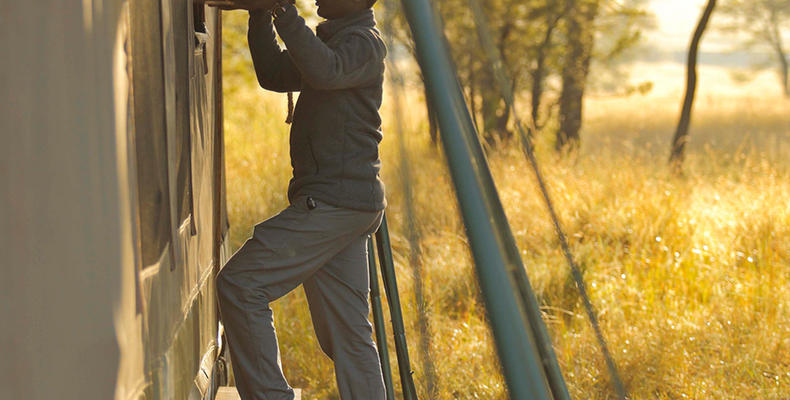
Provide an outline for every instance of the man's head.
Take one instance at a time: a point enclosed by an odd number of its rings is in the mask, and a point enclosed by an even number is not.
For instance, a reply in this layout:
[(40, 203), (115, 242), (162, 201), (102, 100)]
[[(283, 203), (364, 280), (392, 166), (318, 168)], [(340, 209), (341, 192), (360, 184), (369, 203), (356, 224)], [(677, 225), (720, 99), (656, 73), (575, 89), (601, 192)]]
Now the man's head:
[(375, 4), (377, 0), (317, 0), (316, 3), (318, 7), (318, 15), (326, 19), (337, 19), (371, 7)]

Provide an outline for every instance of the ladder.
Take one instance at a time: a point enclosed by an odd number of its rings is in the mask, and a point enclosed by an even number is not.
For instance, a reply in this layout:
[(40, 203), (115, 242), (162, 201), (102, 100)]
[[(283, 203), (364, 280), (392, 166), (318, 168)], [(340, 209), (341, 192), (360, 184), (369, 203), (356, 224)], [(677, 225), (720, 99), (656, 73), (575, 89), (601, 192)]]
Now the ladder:
[(399, 371), (404, 400), (417, 400), (417, 396), (411, 369), (403, 319), (388, 229), (386, 212), (380, 226), (375, 235), (375, 247), (373, 237), (368, 239), (368, 248), (370, 283), (370, 300), (374, 321), (376, 339), (386, 392), (387, 400), (395, 400), (395, 396), (392, 375), (387, 347), (386, 331), (377, 273), (376, 256), (377, 254), (381, 269), (382, 281), (389, 306)]

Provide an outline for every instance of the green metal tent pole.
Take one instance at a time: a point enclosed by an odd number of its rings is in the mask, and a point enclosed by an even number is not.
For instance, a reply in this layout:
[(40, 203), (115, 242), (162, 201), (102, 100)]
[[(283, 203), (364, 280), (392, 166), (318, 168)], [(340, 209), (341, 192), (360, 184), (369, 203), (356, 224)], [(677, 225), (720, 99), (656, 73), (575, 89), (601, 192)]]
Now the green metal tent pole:
[(552, 392), (552, 386), (547, 380), (545, 364), (557, 364), (556, 358), (543, 358), (538, 347), (550, 347), (546, 337), (535, 333), (546, 329), (541, 319), (536, 299), (528, 281), (510, 228), (457, 79), (438, 19), (428, 0), (401, 0), (416, 45), (417, 55), (428, 90), (430, 99), (437, 113), (441, 136), (473, 255), (481, 288), (483, 292), (499, 355), (511, 398), (519, 400), (565, 399), (562, 392)]
[[(611, 375), (613, 386), (620, 399), (624, 400), (629, 397), (602, 333), (591, 301), (588, 296), (582, 275), (573, 258), (566, 237), (556, 213), (546, 185), (538, 165), (533, 146), (516, 109), (514, 95), (507, 69), (502, 56), (495, 44), (481, 0), (469, 0), (470, 5), (477, 29), (480, 42), (494, 71), (494, 75), (507, 107), (510, 108), (522, 142), (522, 148), (532, 168), (560, 241), (561, 246), (581, 296)], [(553, 365), (547, 365), (547, 374), (551, 384), (560, 383), (559, 387), (552, 387), (555, 392), (565, 392), (565, 397), (569, 397), (560, 370)], [(539, 349), (544, 352), (544, 358), (554, 357), (551, 346)], [(534, 121), (529, 120), (531, 130), (535, 131)], [(548, 333), (544, 330), (537, 335), (544, 335), (548, 338)]]
[(373, 237), (368, 237), (368, 258), (370, 286), (370, 295), (371, 305), (374, 321), (375, 332), (377, 345), (381, 366), (386, 392), (387, 400), (395, 400), (394, 388), (391, 368), (387, 346), (386, 332), (379, 286), (375, 254), (373, 243)]
[(382, 273), (385, 292), (390, 310), (392, 324), (402, 388), (403, 388), (403, 395), (405, 400), (417, 400), (416, 391), (411, 370), (407, 344), (405, 335), (405, 331), (392, 255), (387, 223), (386, 213), (385, 213), (381, 225), (376, 233), (376, 242)]

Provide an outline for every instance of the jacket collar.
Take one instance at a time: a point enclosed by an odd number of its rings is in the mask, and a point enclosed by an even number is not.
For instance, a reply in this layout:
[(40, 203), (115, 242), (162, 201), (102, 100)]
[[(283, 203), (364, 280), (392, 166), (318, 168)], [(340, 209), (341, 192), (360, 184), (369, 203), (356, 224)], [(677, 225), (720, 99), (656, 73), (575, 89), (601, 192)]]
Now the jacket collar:
[(327, 41), (338, 32), (348, 27), (353, 26), (374, 27), (376, 23), (373, 10), (370, 8), (366, 9), (335, 20), (328, 20), (318, 24), (316, 28), (317, 34), (322, 40)]

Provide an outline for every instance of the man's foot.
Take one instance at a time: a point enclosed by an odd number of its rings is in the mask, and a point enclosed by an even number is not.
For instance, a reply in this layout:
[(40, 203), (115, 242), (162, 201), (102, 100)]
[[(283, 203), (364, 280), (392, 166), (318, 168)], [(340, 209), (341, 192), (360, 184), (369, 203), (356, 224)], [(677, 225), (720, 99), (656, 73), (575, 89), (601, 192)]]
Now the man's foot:
[[(224, 386), (219, 388), (218, 392), (214, 400), (240, 400), (240, 397), (236, 388), (231, 386)], [(301, 389), (293, 389), (295, 395), (294, 400), (301, 400)]]

